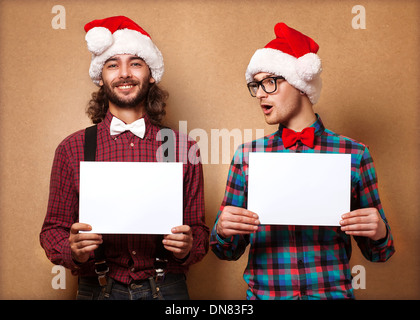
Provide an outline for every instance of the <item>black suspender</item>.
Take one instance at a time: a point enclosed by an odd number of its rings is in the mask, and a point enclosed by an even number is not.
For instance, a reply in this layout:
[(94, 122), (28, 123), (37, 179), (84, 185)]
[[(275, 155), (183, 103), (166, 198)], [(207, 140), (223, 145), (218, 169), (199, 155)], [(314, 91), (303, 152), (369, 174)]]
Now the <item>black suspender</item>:
[(95, 161), (96, 159), (97, 138), (97, 125), (92, 126), (85, 129), (85, 135), (84, 154), (84, 161)]
[[(84, 159), (84, 161), (96, 161), (97, 137), (97, 124), (92, 126), (85, 129)], [(106, 261), (104, 246), (102, 243), (94, 252), (95, 258), (95, 271), (98, 275), (98, 280), (101, 286), (107, 285), (106, 274), (109, 270)]]
[[(97, 125), (93, 125), (85, 129), (84, 160), (85, 161), (96, 161), (97, 137)], [(98, 280), (101, 286), (105, 286), (107, 283), (106, 274), (109, 270), (106, 261), (104, 246), (102, 243), (94, 252), (95, 258), (95, 271), (98, 275)], [(157, 257), (156, 257), (154, 266), (156, 273), (156, 282), (162, 281), (164, 277), (167, 262), (166, 255), (166, 251), (163, 246), (162, 242), (163, 236), (159, 236), (156, 245), (156, 251)], [(170, 159), (173, 161), (175, 159)]]

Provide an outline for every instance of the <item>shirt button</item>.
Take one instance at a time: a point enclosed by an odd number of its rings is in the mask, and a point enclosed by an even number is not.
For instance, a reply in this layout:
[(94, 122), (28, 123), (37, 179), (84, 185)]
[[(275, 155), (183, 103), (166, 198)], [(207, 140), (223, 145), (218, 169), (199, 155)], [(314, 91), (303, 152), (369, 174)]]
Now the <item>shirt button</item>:
[(136, 255), (136, 251), (132, 251), (132, 255)]
[(132, 273), (133, 272), (135, 271), (135, 270), (134, 266), (133, 268), (130, 269)]
[(134, 143), (131, 143), (130, 146), (133, 147), (134, 147)]

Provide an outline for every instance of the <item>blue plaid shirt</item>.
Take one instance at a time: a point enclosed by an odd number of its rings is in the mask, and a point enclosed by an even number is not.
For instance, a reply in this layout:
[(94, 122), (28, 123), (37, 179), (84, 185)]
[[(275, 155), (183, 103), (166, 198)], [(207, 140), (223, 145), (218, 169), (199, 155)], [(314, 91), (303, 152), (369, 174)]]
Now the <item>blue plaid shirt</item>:
[(263, 138), (239, 146), (231, 162), (224, 198), (220, 208), (211, 234), (210, 243), (212, 250), (220, 259), (231, 260), (238, 260), (250, 243), (250, 247), (247, 267), (244, 272), (244, 279), (248, 284), (247, 299), (354, 299), (349, 261), (351, 256), (351, 238), (342, 231), (340, 227), (331, 226), (260, 225), (257, 231), (249, 235), (238, 235), (223, 239), (216, 233), (216, 225), (224, 206), (234, 206), (246, 208), (248, 187), (248, 161), (250, 152), (346, 153), (351, 155), (351, 210), (372, 207), (377, 208), (387, 228), (387, 237), (377, 242), (365, 237), (354, 237), (364, 257), (373, 262), (385, 261), (394, 253), (393, 238), (379, 198), (376, 174), (372, 158), (366, 146), (354, 140), (337, 134), (325, 128), (318, 114), (317, 121), (311, 126), (315, 128), (315, 145), (312, 150), (298, 141), (295, 145), (287, 149), (282, 145), (282, 126), (274, 133)]

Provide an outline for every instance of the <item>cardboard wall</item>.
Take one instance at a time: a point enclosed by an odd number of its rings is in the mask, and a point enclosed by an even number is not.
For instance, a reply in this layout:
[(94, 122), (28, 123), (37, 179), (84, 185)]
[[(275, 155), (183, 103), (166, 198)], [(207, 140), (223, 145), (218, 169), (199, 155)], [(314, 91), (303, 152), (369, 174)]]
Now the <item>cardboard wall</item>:
[[(250, 97), (245, 84), (245, 69), (253, 53), (274, 38), (274, 24), (281, 21), (313, 37), (319, 44), (324, 69), (322, 76), (324, 85), (320, 100), (314, 110), (322, 116), (324, 124), (330, 129), (363, 142), (369, 146), (378, 171), (380, 196), (395, 238), (396, 254), (385, 264), (375, 264), (364, 260), (355, 244), (350, 265), (362, 265), (366, 271), (366, 289), (355, 290), (359, 299), (420, 299), (419, 250), (419, 156), (418, 131), (420, 99), (418, 88), (420, 66), (418, 57), (420, 3), (414, 0), (352, 1), (343, 0), (281, 1), (186, 0), (98, 1), (21, 1), (1, 0), (0, 6), (0, 299), (71, 299), (75, 297), (76, 281), (67, 270), (64, 289), (54, 289), (52, 283), (56, 273), (39, 244), (39, 234), (47, 206), (50, 172), (55, 148), (68, 135), (90, 124), (84, 112), (91, 93), (97, 89), (88, 76), (90, 56), (85, 43), (83, 25), (90, 20), (116, 15), (127, 15), (146, 29), (162, 52), (165, 60), (165, 72), (162, 84), (170, 93), (168, 104), (167, 123), (177, 130), (181, 121), (186, 121), (188, 134), (207, 133), (197, 138), (210, 163), (204, 164), (206, 213), (207, 224), (211, 229), (223, 196), (228, 169), (220, 153), (218, 161), (211, 161), (211, 129), (239, 130), (242, 141), (252, 131), (252, 139), (260, 137), (262, 128), (267, 135), (277, 128), (266, 125), (256, 100)], [(246, 254), (237, 262), (220, 261), (210, 251), (203, 261), (191, 268), (188, 278), (191, 299), (244, 299), (246, 286), (241, 276), (246, 265)], [(354, 29), (352, 7), (357, 4), (364, 6), (366, 15), (366, 29)], [(59, 12), (51, 12), (55, 4), (65, 7), (65, 29), (54, 29), (52, 22)], [(230, 159), (236, 147), (232, 138)]]

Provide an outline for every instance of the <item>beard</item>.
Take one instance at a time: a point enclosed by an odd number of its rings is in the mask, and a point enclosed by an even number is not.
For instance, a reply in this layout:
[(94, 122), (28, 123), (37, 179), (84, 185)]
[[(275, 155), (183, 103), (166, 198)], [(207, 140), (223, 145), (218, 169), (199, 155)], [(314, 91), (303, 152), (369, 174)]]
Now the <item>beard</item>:
[(115, 105), (121, 108), (128, 109), (133, 109), (144, 103), (148, 95), (150, 85), (148, 81), (144, 81), (140, 87), (140, 89), (137, 94), (131, 97), (126, 96), (122, 95), (117, 95), (112, 89), (116, 87), (122, 85), (129, 85), (138, 86), (140, 82), (135, 80), (122, 80), (112, 84), (104, 83), (103, 88), (104, 86), (104, 93), (107, 99)]

